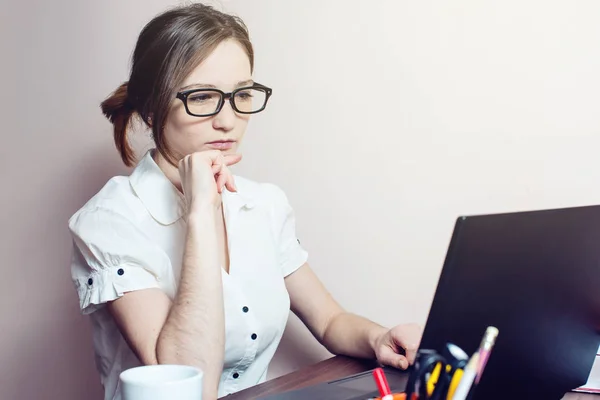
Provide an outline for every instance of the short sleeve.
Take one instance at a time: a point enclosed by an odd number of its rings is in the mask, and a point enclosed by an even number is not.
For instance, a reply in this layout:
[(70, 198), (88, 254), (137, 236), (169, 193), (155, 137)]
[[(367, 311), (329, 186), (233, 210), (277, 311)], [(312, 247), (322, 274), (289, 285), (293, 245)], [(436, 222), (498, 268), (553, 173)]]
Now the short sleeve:
[(296, 235), (296, 223), (294, 210), (290, 204), (286, 195), (282, 189), (275, 185), (268, 185), (272, 201), (273, 228), (277, 239), (278, 258), (282, 273), (284, 277), (288, 276), (304, 264), (308, 258), (308, 253), (302, 246)]
[(82, 314), (90, 314), (109, 302), (118, 298), (127, 292), (158, 287), (158, 282), (167, 270), (170, 263), (167, 256), (149, 240), (142, 230), (125, 217), (108, 209), (95, 209), (78, 212), (68, 222), (74, 245), (71, 269), (71, 276), (78, 294)]

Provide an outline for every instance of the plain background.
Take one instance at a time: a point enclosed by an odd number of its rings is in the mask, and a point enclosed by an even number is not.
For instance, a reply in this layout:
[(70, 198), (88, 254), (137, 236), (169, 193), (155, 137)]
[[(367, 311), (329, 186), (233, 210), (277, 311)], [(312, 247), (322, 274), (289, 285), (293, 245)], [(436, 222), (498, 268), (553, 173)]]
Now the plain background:
[[(256, 80), (275, 89), (268, 110), (252, 120), (243, 148), (245, 159), (235, 172), (257, 180), (275, 182), (285, 189), (297, 213), (299, 239), (309, 251), (312, 267), (343, 306), (385, 325), (414, 321), (424, 323), (456, 216), (470, 214), (600, 203), (600, 72), (600, 2), (595, 0), (411, 1), (232, 0), (219, 2), (218, 7), (240, 15), (248, 24), (256, 49)], [(0, 6), (0, 112), (2, 117), (0, 223), (1, 280), (0, 399), (99, 400), (101, 391), (94, 367), (88, 320), (79, 315), (76, 294), (69, 275), (71, 247), (66, 220), (114, 174), (127, 174), (113, 147), (110, 125), (100, 114), (99, 102), (127, 78), (129, 58), (139, 31), (150, 18), (175, 2), (166, 0), (44, 1), (15, 1)], [(278, 375), (328, 356), (293, 317), (270, 376)], [(136, 140), (141, 147), (149, 141), (143, 131)]]

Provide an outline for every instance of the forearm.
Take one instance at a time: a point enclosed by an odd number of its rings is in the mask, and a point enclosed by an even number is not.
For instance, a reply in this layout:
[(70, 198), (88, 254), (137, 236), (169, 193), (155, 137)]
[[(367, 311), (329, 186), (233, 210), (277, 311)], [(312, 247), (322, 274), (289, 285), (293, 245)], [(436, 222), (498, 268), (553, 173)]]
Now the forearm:
[(324, 333), (322, 340), (323, 345), (333, 354), (350, 356), (360, 358), (375, 358), (375, 352), (374, 350), (376, 339), (386, 332), (387, 329), (369, 320), (351, 313), (343, 312), (333, 318), (329, 323)]
[(157, 358), (159, 363), (174, 363), (198, 366), (204, 373), (205, 395), (209, 398), (215, 397), (223, 364), (225, 337), (221, 268), (218, 257), (217, 235), (215, 227), (216, 215), (214, 208), (208, 207), (188, 216), (187, 236), (184, 251), (179, 287), (168, 317), (162, 330), (157, 345)]

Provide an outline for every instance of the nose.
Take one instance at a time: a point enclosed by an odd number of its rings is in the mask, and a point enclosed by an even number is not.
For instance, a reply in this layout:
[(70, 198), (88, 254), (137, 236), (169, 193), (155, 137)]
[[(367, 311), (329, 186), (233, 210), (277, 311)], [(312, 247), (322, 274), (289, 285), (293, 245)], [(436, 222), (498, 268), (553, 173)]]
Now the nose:
[(213, 128), (217, 130), (221, 130), (225, 132), (231, 131), (234, 127), (237, 116), (231, 105), (229, 101), (225, 101), (223, 106), (219, 113), (214, 116), (213, 121)]

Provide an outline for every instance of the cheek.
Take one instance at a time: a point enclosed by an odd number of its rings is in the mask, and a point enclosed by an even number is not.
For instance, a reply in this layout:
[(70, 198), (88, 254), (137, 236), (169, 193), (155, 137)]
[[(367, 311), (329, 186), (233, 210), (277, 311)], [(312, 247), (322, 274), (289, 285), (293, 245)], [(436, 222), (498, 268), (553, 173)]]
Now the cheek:
[(237, 128), (239, 132), (240, 136), (243, 136), (245, 133), (249, 122), (250, 116), (246, 115), (239, 119)]
[(179, 104), (175, 103), (175, 105), (171, 107), (168, 118), (167, 122), (167, 126), (172, 130), (180, 132), (184, 132), (195, 129), (199, 126), (209, 124), (209, 118), (201, 118), (192, 116), (188, 114), (185, 111), (183, 104)]
[(245, 114), (247, 115), (241, 114), (238, 119), (236, 128), (239, 132), (240, 138), (245, 134), (248, 124), (251, 118), (251, 115)]
[(171, 111), (165, 125), (164, 136), (171, 150), (179, 154), (184, 155), (191, 153), (197, 150), (207, 139), (211, 137), (212, 128), (212, 124), (209, 118), (199, 118), (188, 115), (182, 107), (178, 108), (174, 107)]

